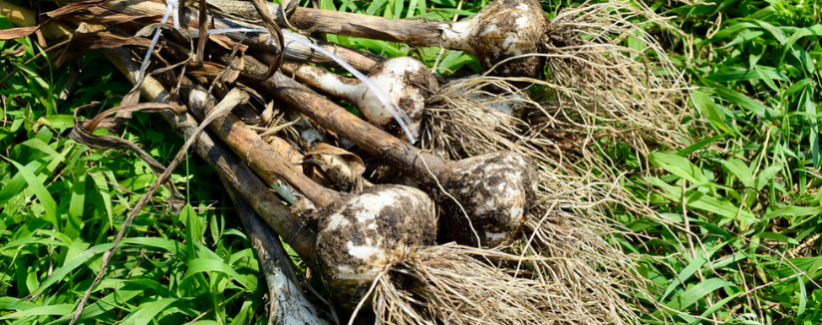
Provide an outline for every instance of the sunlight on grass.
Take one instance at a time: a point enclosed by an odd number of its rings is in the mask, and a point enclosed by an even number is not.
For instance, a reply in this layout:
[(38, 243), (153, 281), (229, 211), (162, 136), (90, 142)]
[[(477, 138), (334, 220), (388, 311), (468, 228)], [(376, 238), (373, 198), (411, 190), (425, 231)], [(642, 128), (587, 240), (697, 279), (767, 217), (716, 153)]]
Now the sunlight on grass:
[[(641, 205), (646, 205), (658, 215), (640, 215), (617, 203), (602, 210), (633, 234), (615, 234), (608, 243), (640, 258), (638, 275), (656, 284), (650, 296), (625, 302), (640, 313), (643, 323), (656, 324), (660, 319), (679, 324), (822, 324), (822, 259), (819, 255), (822, 218), (819, 124), (822, 96), (822, 22), (818, 5), (798, 0), (753, 1), (729, 0), (714, 2), (648, 3), (658, 13), (671, 19), (665, 24), (643, 24), (644, 31), (656, 38), (691, 85), (687, 102), (678, 105), (693, 112), (682, 121), (689, 139), (676, 139), (677, 149), (654, 143), (647, 157), (612, 137), (596, 138), (603, 161), (609, 161), (616, 174), (624, 174), (620, 185)], [(0, 110), (0, 322), (12, 324), (68, 324), (77, 304), (99, 270), (102, 253), (109, 248), (132, 206), (157, 178), (148, 165), (134, 154), (123, 150), (93, 150), (67, 138), (76, 108), (93, 103), (79, 114), (88, 117), (119, 104), (132, 85), (99, 53), (80, 56), (56, 68), (33, 36), (0, 42)], [(268, 296), (258, 260), (215, 173), (198, 158), (189, 156), (171, 177), (186, 201), (172, 200), (171, 190), (162, 186), (135, 220), (79, 318), (82, 324), (184, 324), (196, 319), (198, 324), (266, 324)], [(440, 20), (464, 19), (474, 14), (490, 1), (422, 0), (320, 1), (320, 8), (389, 17)], [(409, 47), (402, 44), (327, 34), (327, 40), (388, 57), (413, 56), (442, 74), (469, 73), (481, 69), (478, 60), (461, 51)], [(166, 165), (183, 143), (162, 120), (150, 114), (138, 113), (121, 130), (96, 130), (134, 142), (160, 162)], [(580, 5), (582, 1), (542, 2), (550, 18), (561, 8)], [(631, 35), (606, 35), (632, 48), (643, 49)], [(305, 271), (305, 264), (286, 246), (293, 260)], [(13, 27), (7, 18), (0, 18), (0, 30)], [(316, 275), (307, 280), (325, 294)], [(659, 301), (663, 305), (655, 309), (649, 300)]]

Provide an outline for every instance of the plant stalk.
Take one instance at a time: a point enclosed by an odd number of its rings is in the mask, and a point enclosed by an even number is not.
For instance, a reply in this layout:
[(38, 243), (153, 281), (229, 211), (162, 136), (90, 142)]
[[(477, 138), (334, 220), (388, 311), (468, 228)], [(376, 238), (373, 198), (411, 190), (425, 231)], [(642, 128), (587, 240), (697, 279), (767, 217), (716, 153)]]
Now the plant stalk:
[[(288, 208), (279, 202), (278, 198), (253, 171), (231, 152), (225, 145), (214, 140), (208, 133), (204, 132), (200, 136), (198, 141), (194, 144), (196, 152), (219, 174), (229, 180), (233, 188), (237, 190), (242, 198), (252, 206), (278, 234), (282, 234), (283, 240), (291, 246), (298, 254), (311, 263), (314, 263), (316, 240), (314, 235), (306, 230), (290, 212)], [(103, 50), (107, 57), (130, 81), (136, 82), (140, 67), (133, 61), (128, 52), (121, 48)], [(170, 112), (160, 112), (161, 116), (168, 121), (176, 133), (184, 138), (189, 138), (196, 129), (199, 122), (190, 114), (176, 115)], [(168, 91), (154, 78), (146, 76), (141, 85), (142, 94), (145, 98), (166, 104), (170, 102)]]

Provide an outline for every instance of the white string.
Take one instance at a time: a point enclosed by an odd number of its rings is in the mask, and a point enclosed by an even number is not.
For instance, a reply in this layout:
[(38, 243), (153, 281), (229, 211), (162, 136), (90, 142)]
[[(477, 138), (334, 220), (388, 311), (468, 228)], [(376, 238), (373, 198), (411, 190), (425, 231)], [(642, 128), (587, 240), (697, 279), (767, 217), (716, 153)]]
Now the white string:
[[(172, 16), (173, 25), (175, 29), (180, 29), (179, 19), (178, 0), (166, 0), (166, 6), (167, 6), (162, 18), (161, 23), (165, 23), (170, 16)], [(150, 60), (151, 55), (157, 43), (162, 32), (162, 28), (158, 28), (155, 33), (149, 46), (140, 68), (137, 80), (138, 85), (144, 76), (144, 74)]]
[[(331, 58), (338, 64), (353, 75), (360, 80), (373, 91), (377, 97), (398, 123), (409, 139), (412, 144), (416, 142), (415, 136), (417, 135), (414, 129), (409, 127), (411, 123), (410, 119), (403, 110), (399, 109), (396, 102), (392, 100), (390, 96), (383, 88), (378, 86), (374, 81), (340, 58), (336, 56), (327, 50), (299, 37), (287, 31), (283, 31), (284, 37), (313, 49)], [(208, 30), (208, 35), (218, 34), (240, 32), (265, 33), (270, 33), (266, 30), (247, 28), (232, 28), (228, 29), (214, 29)]]

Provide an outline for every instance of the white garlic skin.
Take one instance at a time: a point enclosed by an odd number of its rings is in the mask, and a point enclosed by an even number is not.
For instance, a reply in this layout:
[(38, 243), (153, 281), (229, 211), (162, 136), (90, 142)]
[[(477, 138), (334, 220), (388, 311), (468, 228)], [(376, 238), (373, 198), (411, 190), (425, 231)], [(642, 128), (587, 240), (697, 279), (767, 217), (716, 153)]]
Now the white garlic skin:
[[(424, 114), (426, 98), (440, 90), (435, 78), (423, 63), (410, 57), (400, 57), (387, 60), (375, 68), (368, 76), (389, 95), (390, 99), (405, 113), (411, 121), (411, 127), (416, 133), (420, 132), (422, 118)], [(404, 137), (403, 132), (388, 109), (371, 89), (365, 84), (356, 79), (347, 78), (325, 71), (309, 68), (301, 69), (300, 73), (309, 78), (316, 79), (311, 83), (317, 85), (325, 92), (333, 96), (347, 100), (356, 106), (368, 122), (392, 134)]]
[[(467, 246), (495, 247), (509, 243), (517, 237), (525, 221), (525, 215), (534, 203), (538, 189), (538, 177), (536, 164), (529, 158), (520, 154), (511, 152), (495, 152), (461, 160), (454, 163), (451, 174), (447, 178), (442, 180), (442, 185), (452, 199), (439, 199), (441, 209), (442, 231), (446, 238)], [(452, 202), (459, 201), (460, 206)]]
[[(425, 100), (429, 94), (438, 90), (438, 84), (423, 63), (410, 57), (402, 57), (387, 60), (369, 76), (390, 95), (391, 99), (402, 109), (412, 122), (412, 128), (419, 133), (420, 123), (425, 107)], [(399, 131), (398, 127), (392, 116), (367, 87), (361, 85), (352, 95), (356, 105), (367, 120), (374, 125), (395, 134)]]
[[(475, 16), (461, 22), (440, 24), (439, 28), (442, 32), (442, 42), (444, 47), (464, 50), (475, 56), (484, 68), (488, 69), (508, 58), (520, 55), (539, 52), (539, 44), (548, 27), (549, 22), (538, 0), (496, 0), (478, 12)], [(523, 77), (541, 77), (543, 66), (542, 59), (538, 57), (529, 57), (506, 62), (495, 69), (494, 73), (499, 75)]]
[(386, 266), (402, 261), (414, 248), (433, 244), (436, 237), (436, 224), (435, 203), (426, 193), (414, 188), (396, 185), (381, 185), (366, 188), (361, 192), (329, 205), (318, 212), (319, 217), (317, 244), (320, 273), (334, 300), (347, 309), (355, 307), (365, 295), (373, 282)]

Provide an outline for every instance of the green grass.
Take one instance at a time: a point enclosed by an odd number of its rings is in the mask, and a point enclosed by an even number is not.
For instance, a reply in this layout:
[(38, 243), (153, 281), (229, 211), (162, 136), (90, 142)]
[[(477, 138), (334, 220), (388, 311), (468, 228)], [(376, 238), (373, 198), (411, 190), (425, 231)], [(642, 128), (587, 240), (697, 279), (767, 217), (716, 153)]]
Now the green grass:
[[(819, 4), (811, 0), (761, 1), (725, 0), (692, 4), (651, 2), (657, 12), (674, 17), (669, 27), (648, 25), (695, 87), (691, 108), (699, 111), (711, 129), (690, 129), (697, 141), (687, 148), (660, 151), (648, 157), (655, 169), (642, 174), (634, 172), (636, 157), (618, 144), (603, 142), (616, 167), (634, 173), (622, 184), (661, 214), (662, 219), (615, 214), (626, 227), (654, 238), (643, 243), (626, 237), (616, 243), (627, 251), (644, 254), (640, 271), (659, 286), (656, 296), (666, 307), (646, 313), (684, 324), (726, 322), (742, 324), (822, 324), (820, 233), (822, 202), (818, 123), (822, 100), (822, 29)], [(0, 42), (0, 79), (16, 68), (21, 68), (0, 86), (3, 104), (0, 122), (0, 322), (20, 324), (65, 324), (99, 268), (102, 252), (109, 247), (130, 208), (156, 178), (147, 165), (130, 152), (93, 150), (67, 139), (74, 109), (93, 101), (100, 102), (79, 114), (88, 117), (116, 105), (131, 86), (100, 54), (91, 54), (54, 70), (47, 55), (23, 64), (41, 51), (33, 37)], [(138, 215), (84, 312), (81, 323), (185, 324), (205, 313), (198, 323), (264, 324), (266, 320), (264, 280), (252, 249), (215, 174), (196, 157), (191, 157), (171, 176), (189, 202), (178, 212), (168, 203), (169, 191), (163, 187), (144, 211)], [(321, 1), (322, 8), (394, 17), (448, 20), (473, 14), (488, 1), (466, 2), (434, 0)], [(138, 113), (118, 135), (139, 145), (165, 165), (183, 143), (157, 116)], [(435, 62), (440, 49), (413, 49), (397, 44), (329, 35), (329, 40), (389, 56), (416, 56), (430, 66)], [(447, 71), (478, 69), (476, 60), (460, 51), (445, 51), (438, 65)], [(68, 96), (60, 96), (74, 72), (78, 75)], [(545, 10), (552, 13), (560, 3), (545, 2)], [(12, 26), (0, 17), (0, 29)]]
[[(48, 59), (42, 58), (26, 65), (21, 64), (36, 54), (39, 49), (27, 38), (0, 43), (1, 52), (22, 46), (26, 51), (20, 58), (3, 54), (0, 76), (5, 76), (17, 66), (23, 69), (6, 81), (0, 91), (4, 104), (0, 140), (0, 248), (0, 323), (34, 324), (67, 323), (77, 303), (100, 268), (102, 252), (109, 248), (128, 211), (156, 178), (147, 164), (130, 152), (93, 150), (69, 140), (67, 128), (72, 127), (71, 115), (76, 108), (93, 101), (100, 102), (80, 114), (91, 117), (103, 109), (116, 106), (132, 86), (102, 55), (93, 54), (58, 70), (51, 70)], [(266, 286), (260, 276), (259, 264), (247, 238), (231, 210), (225, 207), (229, 199), (212, 170), (196, 158), (186, 159), (171, 179), (185, 189), (189, 204), (177, 212), (166, 200), (170, 193), (163, 187), (146, 209), (136, 217), (107, 271), (80, 318), (83, 323), (117, 323), (123, 324), (174, 323), (183, 324), (204, 313), (206, 322), (246, 324), (253, 322), (264, 323)], [(167, 164), (183, 143), (160, 118), (145, 114), (136, 114), (120, 136), (138, 144), (163, 164)], [(61, 100), (60, 93), (68, 80), (70, 68), (82, 71), (69, 96)], [(8, 21), (1, 19), (0, 23), (8, 27)]]
[[(683, 150), (651, 154), (650, 161), (660, 170), (650, 176), (632, 178), (630, 184), (638, 197), (647, 198), (666, 217), (683, 226), (686, 212), (694, 240), (693, 248), (681, 231), (664, 227), (654, 220), (629, 220), (627, 225), (634, 230), (654, 234), (660, 239), (647, 247), (629, 247), (657, 257), (647, 263), (648, 275), (668, 291), (679, 292), (663, 300), (672, 308), (709, 318), (715, 309), (734, 310), (740, 320), (755, 318), (763, 324), (814, 324), (822, 322), (822, 292), (818, 280), (822, 275), (818, 236), (822, 200), (818, 124), (822, 86), (822, 48), (819, 43), (822, 32), (818, 10), (813, 12), (813, 3), (805, 2), (801, 9), (796, 1), (729, 1), (661, 9), (679, 16), (671, 23), (682, 27), (683, 34), (669, 33), (667, 48), (698, 89), (693, 92), (693, 105), (712, 126), (712, 130), (692, 130), (700, 141)], [(679, 321), (693, 321), (684, 315)], [(716, 313), (716, 319), (723, 319), (722, 313)]]

